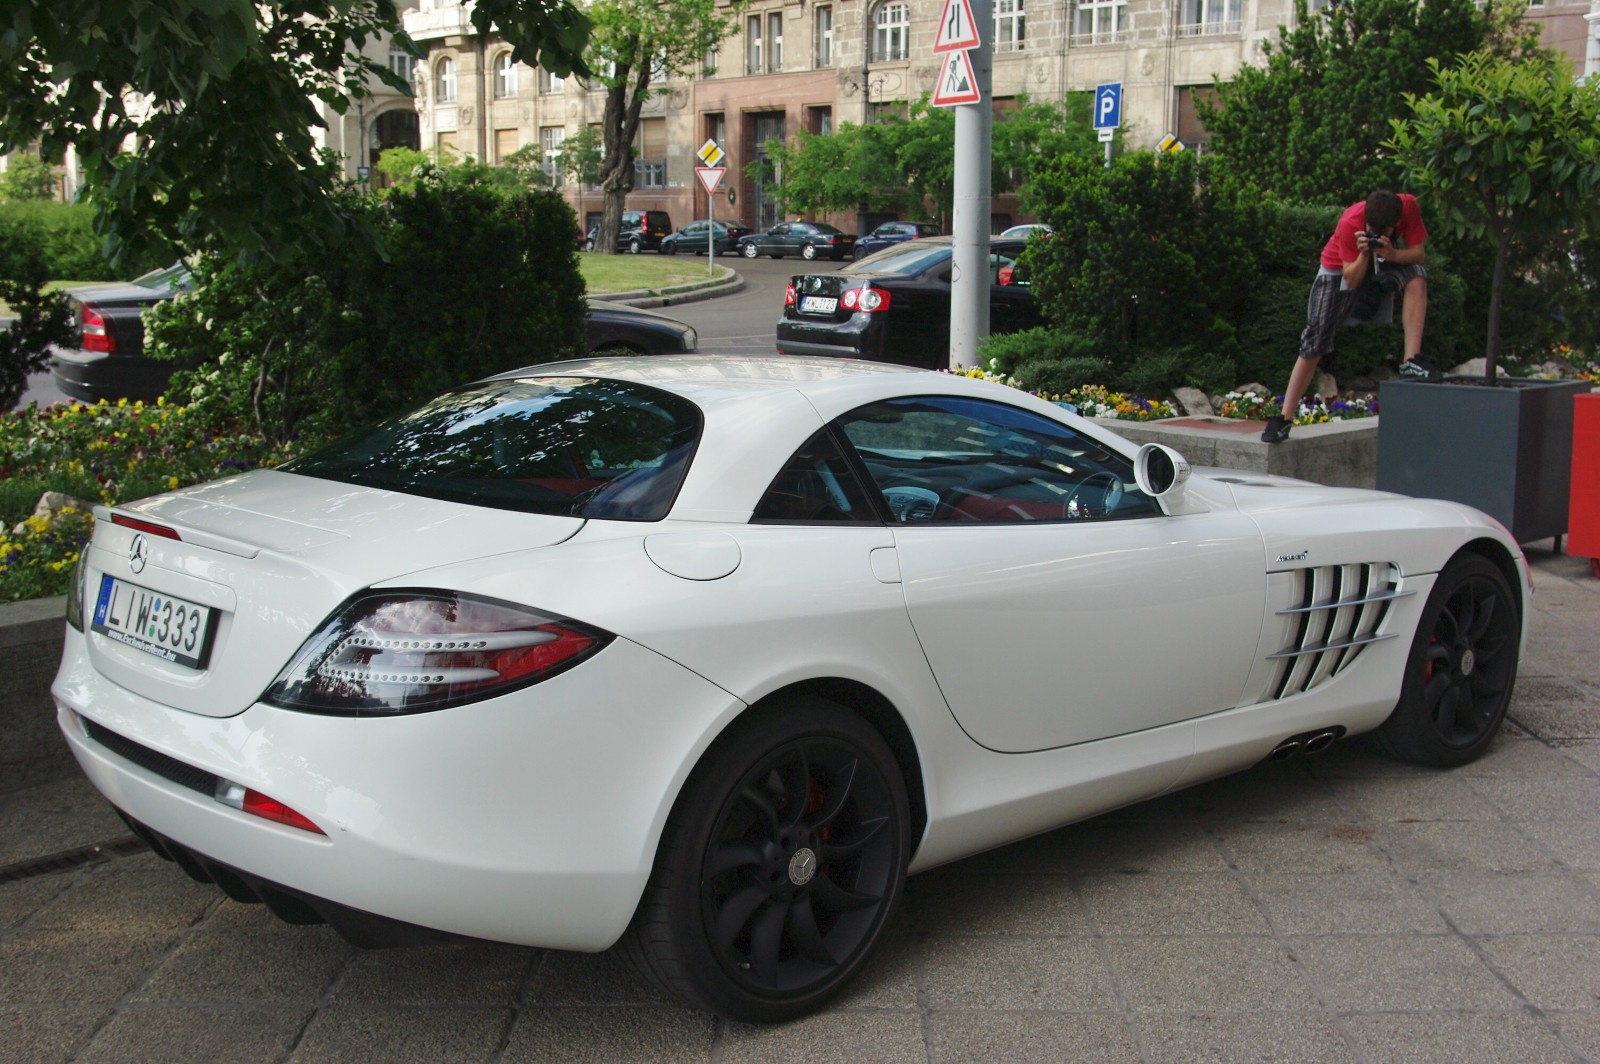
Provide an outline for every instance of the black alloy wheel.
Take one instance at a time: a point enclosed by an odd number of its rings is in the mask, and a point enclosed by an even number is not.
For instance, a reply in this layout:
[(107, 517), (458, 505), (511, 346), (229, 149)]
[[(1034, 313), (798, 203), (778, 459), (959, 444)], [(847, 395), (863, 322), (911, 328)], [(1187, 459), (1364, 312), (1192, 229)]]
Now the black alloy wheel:
[(674, 240), (664, 240), (660, 246), (659, 250), (661, 254), (670, 255), (675, 255), (677, 252), (677, 242)]
[(1520, 630), (1519, 604), (1502, 571), (1487, 559), (1477, 554), (1461, 554), (1441, 571), (1425, 606), (1408, 661), (1399, 702), (1392, 716), (1373, 734), (1379, 748), (1398, 759), (1435, 767), (1452, 767), (1473, 761), (1486, 750), (1504, 721), (1516, 678)]
[(898, 767), (881, 737), (861, 719), (832, 703), (806, 696), (763, 710), (714, 747), (686, 787), (669, 820), (655, 869), (625, 946), (647, 976), (688, 1004), (743, 1022), (780, 1022), (813, 1012), (843, 988), (870, 956), (903, 891), (909, 843), (908, 802)]

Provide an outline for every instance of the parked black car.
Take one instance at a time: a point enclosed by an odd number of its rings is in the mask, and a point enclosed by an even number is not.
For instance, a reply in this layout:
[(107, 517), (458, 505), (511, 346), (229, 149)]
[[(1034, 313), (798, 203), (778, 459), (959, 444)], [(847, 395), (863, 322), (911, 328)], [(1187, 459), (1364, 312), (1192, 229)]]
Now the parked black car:
[(809, 260), (820, 258), (842, 259), (849, 256), (857, 238), (825, 223), (794, 221), (780, 223), (763, 233), (756, 233), (740, 238), (737, 249), (744, 257), (755, 258), (764, 254), (780, 259), (790, 254)]
[[(176, 365), (146, 357), (143, 353), (143, 327), (137, 318), (139, 308), (188, 288), (188, 272), (183, 270), (181, 286), (136, 305), (105, 302), (101, 296), (80, 305), (80, 322), (87, 342), (98, 344), (108, 335), (113, 349), (55, 349), (52, 367), (56, 387), (68, 395), (83, 402), (122, 398), (152, 401), (163, 393)], [(678, 320), (643, 309), (592, 298), (588, 302), (586, 341), (589, 354), (654, 355), (696, 351), (698, 337), (694, 328)], [(143, 286), (155, 273), (122, 285), (73, 290), (69, 295), (80, 298), (103, 291), (118, 292), (131, 286)], [(528, 352), (508, 352), (507, 369), (530, 361)]]
[(721, 221), (695, 220), (661, 241), (660, 252), (668, 255), (681, 253), (705, 255), (707, 251), (708, 233), (714, 233), (715, 254), (737, 251), (738, 240), (752, 231), (750, 227), (737, 223), (726, 223)]
[[(933, 369), (944, 368), (948, 361), (952, 258), (950, 236), (905, 241), (831, 273), (795, 275), (787, 288), (783, 313), (775, 328), (778, 353), (853, 357)], [(991, 333), (1014, 332), (1037, 326), (1042, 322), (1036, 299), (1026, 283), (1017, 278), (1014, 263), (1027, 241), (994, 239), (991, 244), (989, 263)]]
[(91, 403), (103, 397), (153, 401), (163, 392), (175, 365), (145, 357), (142, 310), (194, 287), (190, 271), (182, 262), (144, 274), (128, 282), (73, 288), (64, 293), (74, 309), (74, 346), (53, 348), (51, 366), (55, 384), (66, 396)]
[[(644, 251), (659, 251), (663, 239), (673, 232), (673, 228), (669, 214), (663, 211), (627, 210), (621, 216), (616, 245), (616, 251), (638, 254)], [(585, 237), (584, 250), (593, 252), (599, 226), (590, 227)]]
[(896, 243), (939, 235), (938, 225), (928, 222), (891, 221), (882, 223), (870, 233), (858, 239), (853, 252), (853, 258), (860, 259), (882, 250)]

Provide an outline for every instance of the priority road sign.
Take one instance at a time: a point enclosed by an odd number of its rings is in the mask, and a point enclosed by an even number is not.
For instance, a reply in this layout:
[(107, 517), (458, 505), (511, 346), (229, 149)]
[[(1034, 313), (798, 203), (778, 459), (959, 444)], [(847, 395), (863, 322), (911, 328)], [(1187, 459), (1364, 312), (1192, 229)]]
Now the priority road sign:
[(726, 172), (726, 167), (696, 167), (695, 172), (708, 196), (714, 193), (720, 185)]
[(933, 51), (937, 54), (966, 50), (978, 46), (980, 37), (970, 0), (945, 0)]
[(716, 167), (724, 157), (725, 153), (718, 145), (714, 139), (708, 139), (697, 151), (698, 156), (706, 167)]
[(954, 106), (980, 103), (981, 96), (968, 49), (946, 53), (931, 102), (937, 106)]
[(1159, 142), (1156, 150), (1163, 153), (1176, 154), (1185, 150), (1186, 146), (1175, 134), (1168, 133)]
[(1121, 83), (1105, 83), (1096, 86), (1094, 99), (1093, 126), (1096, 129), (1116, 128), (1120, 126), (1120, 98), (1122, 87)]

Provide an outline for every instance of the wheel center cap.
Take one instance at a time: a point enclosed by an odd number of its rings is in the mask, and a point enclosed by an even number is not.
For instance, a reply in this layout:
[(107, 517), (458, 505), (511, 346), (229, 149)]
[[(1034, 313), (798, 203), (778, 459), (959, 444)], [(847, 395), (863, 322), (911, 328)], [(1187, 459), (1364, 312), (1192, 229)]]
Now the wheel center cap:
[(804, 886), (813, 879), (817, 870), (817, 857), (814, 851), (807, 847), (803, 847), (795, 852), (788, 863), (788, 873), (791, 883), (796, 886)]
[(1468, 648), (1462, 654), (1459, 665), (1459, 670), (1463, 676), (1469, 676), (1473, 673), (1475, 666), (1475, 656), (1473, 650)]

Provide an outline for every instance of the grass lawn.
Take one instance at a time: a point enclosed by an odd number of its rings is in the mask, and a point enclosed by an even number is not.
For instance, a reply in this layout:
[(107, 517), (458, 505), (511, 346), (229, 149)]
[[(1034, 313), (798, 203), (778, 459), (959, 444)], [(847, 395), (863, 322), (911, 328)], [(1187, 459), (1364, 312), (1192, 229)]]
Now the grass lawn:
[(593, 294), (641, 289), (655, 289), (703, 281), (713, 276), (721, 276), (727, 267), (719, 265), (714, 274), (708, 274), (705, 257), (663, 256), (651, 253), (639, 255), (603, 255), (579, 253), (578, 260), (588, 291)]

